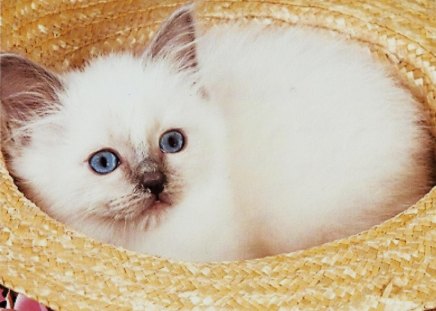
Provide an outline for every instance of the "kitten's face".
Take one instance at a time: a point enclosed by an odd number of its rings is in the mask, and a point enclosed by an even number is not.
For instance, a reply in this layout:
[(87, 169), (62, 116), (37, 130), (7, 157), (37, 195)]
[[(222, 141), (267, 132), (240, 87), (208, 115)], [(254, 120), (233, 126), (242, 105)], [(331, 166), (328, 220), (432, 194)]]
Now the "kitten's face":
[[(3, 121), (4, 127), (9, 134), (4, 136), (2, 145), (7, 157), (10, 170), (17, 177), (17, 183), (30, 198), (54, 217), (68, 223), (78, 223), (91, 220), (116, 226), (137, 226), (144, 228), (156, 223), (195, 193), (195, 186), (207, 182), (222, 169), (222, 150), (224, 135), (219, 113), (209, 106), (196, 84), (192, 47), (177, 50), (177, 55), (168, 55), (168, 37), (164, 43), (159, 39), (172, 29), (163, 29), (154, 40), (145, 58), (137, 58), (127, 55), (114, 55), (96, 60), (82, 72), (72, 72), (60, 78), (50, 74), (26, 60), (17, 58), (12, 61), (22, 62), (23, 71), (15, 73), (11, 66), (7, 67), (7, 59), (15, 56), (3, 56), (1, 69), (9, 73), (8, 81), (20, 78), (20, 74), (28, 77), (34, 85), (42, 86), (38, 90), (40, 111), (30, 118), (11, 108), (20, 105), (10, 105), (8, 112), (9, 119)], [(8, 99), (15, 97), (11, 81), (9, 87), (2, 90), (3, 105), (7, 105)], [(19, 119), (20, 125), (14, 131), (14, 119)], [(47, 74), (53, 82), (42, 77), (41, 73)], [(171, 42), (182, 46), (187, 42)], [(29, 66), (37, 68), (29, 74)], [(31, 97), (32, 89), (24, 91)], [(168, 132), (177, 135), (168, 138)], [(170, 23), (163, 27), (176, 27)], [(176, 35), (177, 40), (187, 39)]]
[[(33, 180), (30, 175), (37, 176), (41, 185), (50, 189), (62, 185), (59, 191), (49, 191), (42, 196), (49, 199), (47, 206), (58, 217), (67, 221), (71, 217), (95, 217), (103, 219), (146, 223), (150, 216), (157, 216), (167, 207), (179, 204), (195, 184), (204, 182), (212, 162), (210, 158), (219, 153), (220, 130), (216, 116), (191, 85), (193, 81), (186, 75), (174, 75), (161, 64), (152, 63), (145, 66), (130, 56), (115, 56), (97, 61), (82, 73), (73, 73), (65, 77), (65, 92), (59, 95), (63, 108), (59, 114), (51, 116), (56, 127), (35, 129), (30, 146), (23, 150), (23, 154), (16, 166), (20, 176)], [(102, 150), (110, 150), (118, 159), (118, 165), (113, 171), (103, 174), (97, 173), (89, 162), (93, 155)], [(165, 138), (164, 134), (172, 130), (183, 135), (183, 147), (175, 152), (168, 152), (160, 146)], [(153, 174), (161, 175), (156, 182), (162, 184), (163, 191), (151, 189), (148, 184)], [(70, 201), (75, 204), (66, 208)], [(62, 194), (57, 198), (56, 192)], [(67, 198), (66, 193), (73, 195)]]

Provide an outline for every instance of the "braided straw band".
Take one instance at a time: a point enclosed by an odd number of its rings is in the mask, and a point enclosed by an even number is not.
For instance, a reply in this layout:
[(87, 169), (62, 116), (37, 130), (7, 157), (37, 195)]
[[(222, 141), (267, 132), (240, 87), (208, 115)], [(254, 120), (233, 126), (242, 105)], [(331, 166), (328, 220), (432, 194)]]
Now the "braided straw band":
[[(187, 309), (213, 307), (219, 309), (318, 309), (323, 306), (333, 309), (360, 309), (420, 310), (436, 307), (436, 188), (407, 211), (375, 228), (355, 236), (303, 251), (261, 259), (227, 263), (207, 264), (178, 263), (122, 250), (96, 242), (67, 229), (41, 212), (18, 191), (0, 159), (0, 283), (24, 293), (57, 310), (112, 310)], [(368, 44), (375, 53), (392, 64), (403, 81), (430, 112), (432, 129), (436, 132), (436, 60), (435, 51), (436, 5), (434, 0), (382, 0), (378, 1), (312, 0), (228, 1), (208, 0), (196, 7), (201, 20), (211, 24), (232, 19), (255, 19), (261, 22), (287, 24), (299, 23), (333, 30)], [(59, 71), (81, 64), (91, 56), (113, 50), (136, 50), (144, 46), (159, 23), (184, 1), (48, 0), (1, 0), (1, 50), (18, 52)]]

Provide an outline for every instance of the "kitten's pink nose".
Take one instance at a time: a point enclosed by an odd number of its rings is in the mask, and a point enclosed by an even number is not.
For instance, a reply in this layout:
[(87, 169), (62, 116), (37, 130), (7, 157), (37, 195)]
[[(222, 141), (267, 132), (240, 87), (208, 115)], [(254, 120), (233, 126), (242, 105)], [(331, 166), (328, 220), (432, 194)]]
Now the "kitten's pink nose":
[(164, 174), (159, 171), (155, 171), (157, 172), (148, 172), (144, 174), (143, 179), (142, 185), (145, 189), (149, 189), (153, 194), (157, 196), (164, 190), (165, 176)]

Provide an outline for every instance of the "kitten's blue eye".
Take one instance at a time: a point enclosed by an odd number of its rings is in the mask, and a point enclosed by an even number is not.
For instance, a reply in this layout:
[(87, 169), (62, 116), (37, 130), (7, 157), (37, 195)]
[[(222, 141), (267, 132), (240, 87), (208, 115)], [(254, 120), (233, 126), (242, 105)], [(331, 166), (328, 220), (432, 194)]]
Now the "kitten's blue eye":
[(185, 142), (184, 136), (183, 135), (180, 131), (176, 130), (171, 130), (166, 132), (161, 136), (159, 144), (161, 151), (165, 153), (176, 153), (182, 150), (184, 146)]
[(119, 160), (117, 155), (113, 152), (109, 150), (102, 150), (95, 153), (91, 156), (89, 160), (89, 164), (92, 170), (99, 174), (107, 174), (113, 172), (118, 166), (120, 161)]

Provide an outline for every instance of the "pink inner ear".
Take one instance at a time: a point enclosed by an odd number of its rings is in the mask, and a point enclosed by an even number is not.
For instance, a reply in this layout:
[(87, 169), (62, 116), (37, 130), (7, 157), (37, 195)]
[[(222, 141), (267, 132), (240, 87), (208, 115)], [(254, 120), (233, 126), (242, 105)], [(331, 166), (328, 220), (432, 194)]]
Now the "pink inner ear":
[(46, 307), (34, 300), (29, 298), (22, 294), (18, 294), (14, 307), (15, 310), (22, 311), (48, 311)]

